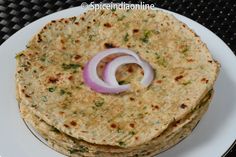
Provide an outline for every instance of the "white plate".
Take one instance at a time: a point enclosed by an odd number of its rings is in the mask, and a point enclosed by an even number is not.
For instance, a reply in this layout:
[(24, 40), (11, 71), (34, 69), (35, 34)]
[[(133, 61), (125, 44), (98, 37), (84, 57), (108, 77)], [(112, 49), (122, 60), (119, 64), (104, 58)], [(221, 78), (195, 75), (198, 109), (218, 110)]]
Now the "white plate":
[[(225, 153), (236, 138), (236, 124), (236, 74), (235, 70), (236, 66), (236, 59), (233, 53), (222, 40), (205, 27), (185, 17), (175, 13), (171, 12), (177, 18), (185, 23), (196, 32), (207, 45), (216, 60), (218, 60), (221, 64), (221, 71), (215, 86), (215, 95), (208, 111), (192, 134), (179, 144), (165, 152), (157, 156), (159, 157), (197, 157), (201, 156), (216, 157), (220, 156)], [(64, 17), (77, 16), (86, 10), (81, 7), (77, 7), (58, 12), (42, 18), (28, 25), (16, 33), (1, 45), (0, 50), (0, 157), (41, 157), (45, 156), (50, 157), (61, 157), (63, 156), (42, 143), (31, 133), (24, 123), (19, 114), (18, 105), (15, 96), (15, 85), (14, 81), (15, 65), (15, 54), (25, 48), (25, 46), (32, 36), (34, 34), (45, 24), (51, 20)]]

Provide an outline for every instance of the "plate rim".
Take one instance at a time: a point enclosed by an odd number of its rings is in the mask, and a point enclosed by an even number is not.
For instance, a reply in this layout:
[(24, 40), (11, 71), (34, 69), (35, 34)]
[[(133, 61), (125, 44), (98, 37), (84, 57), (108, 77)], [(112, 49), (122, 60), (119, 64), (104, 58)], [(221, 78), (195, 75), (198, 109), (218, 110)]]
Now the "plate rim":
[[(58, 11), (42, 17), (37, 19), (34, 21), (23, 27), (19, 30), (17, 31), (13, 34), (6, 40), (0, 45), (0, 49), (7, 44), (10, 39), (14, 38), (17, 34), (21, 32), (25, 29), (29, 29), (31, 25), (40, 21), (40, 20), (47, 19), (48, 22), (51, 21), (53, 16), (59, 13), (67, 11), (74, 9), (84, 9), (86, 10), (82, 11), (83, 12), (87, 10), (81, 6), (77, 6), (75, 7), (69, 8)], [(201, 26), (209, 32), (211, 33), (223, 43), (224, 43), (225, 46), (234, 57), (236, 61), (236, 56), (230, 48), (222, 39), (209, 29), (196, 21), (192, 20), (191, 18), (187, 17), (175, 12), (161, 8), (157, 7), (155, 7), (155, 9), (164, 11), (165, 12), (169, 13), (173, 15), (179, 20), (183, 22), (183, 21), (179, 19), (176, 15), (180, 17), (191, 21), (192, 22), (196, 23)], [(221, 155), (224, 156), (228, 154), (228, 152), (230, 152), (236, 143), (236, 138), (233, 143), (230, 146), (225, 152), (225, 153)], [(66, 15), (66, 17), (70, 17), (68, 16)], [(186, 23), (187, 25), (189, 24), (187, 23)], [(191, 26), (190, 28), (192, 29)], [(81, 15), (80, 13), (79, 15)]]

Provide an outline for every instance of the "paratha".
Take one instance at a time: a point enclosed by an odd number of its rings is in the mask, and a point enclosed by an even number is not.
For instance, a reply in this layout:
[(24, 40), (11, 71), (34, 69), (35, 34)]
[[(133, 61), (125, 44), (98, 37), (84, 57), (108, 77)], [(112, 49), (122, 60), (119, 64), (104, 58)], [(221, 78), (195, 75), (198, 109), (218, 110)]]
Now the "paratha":
[[(30, 114), (39, 118), (47, 125), (53, 127), (63, 134), (88, 143), (101, 146), (117, 147), (123, 151), (143, 146), (164, 133), (174, 122), (184, 119), (194, 111), (202, 100), (212, 88), (216, 79), (219, 69), (219, 65), (212, 57), (206, 46), (195, 33), (184, 24), (171, 15), (162, 11), (156, 10), (121, 10), (90, 10), (78, 17), (74, 17), (52, 21), (48, 24), (28, 43), (27, 48), (16, 56), (17, 62), (16, 82), (19, 93), (20, 104), (30, 110)], [(83, 67), (94, 55), (102, 50), (111, 48), (113, 47), (127, 48), (134, 51), (151, 65), (155, 71), (155, 78), (152, 83), (148, 88), (129, 91), (118, 94), (103, 94), (95, 92), (85, 85), (82, 75)], [(118, 70), (117, 77), (120, 82), (131, 82), (134, 80), (139, 80), (142, 76), (142, 70), (137, 66), (130, 65), (122, 67)], [(60, 147), (66, 147), (60, 143), (54, 144)], [(53, 144), (57, 139), (51, 139)], [(99, 70), (102, 70), (103, 65), (101, 65)], [(98, 101), (100, 105), (96, 105)]]
[[(29, 111), (26, 106), (22, 105), (21, 108), (22, 117), (31, 125), (48, 141), (50, 141), (50, 146), (55, 147), (59, 147), (59, 145), (66, 150), (72, 154), (80, 154), (83, 156), (99, 156), (110, 156), (112, 152), (114, 156), (131, 156), (135, 154), (143, 154), (154, 151), (158, 153), (172, 146), (179, 141), (188, 135), (204, 113), (205, 113), (209, 105), (211, 98), (212, 93), (209, 93), (207, 97), (199, 104), (197, 109), (185, 119), (175, 123), (165, 131), (163, 135), (150, 141), (145, 147), (138, 147), (133, 150), (129, 150), (129, 151), (116, 148), (110, 148), (107, 146), (103, 146), (90, 145), (66, 135), (62, 133), (53, 127), (49, 125), (42, 120), (41, 120), (36, 116)], [(62, 151), (61, 149), (58, 151)]]

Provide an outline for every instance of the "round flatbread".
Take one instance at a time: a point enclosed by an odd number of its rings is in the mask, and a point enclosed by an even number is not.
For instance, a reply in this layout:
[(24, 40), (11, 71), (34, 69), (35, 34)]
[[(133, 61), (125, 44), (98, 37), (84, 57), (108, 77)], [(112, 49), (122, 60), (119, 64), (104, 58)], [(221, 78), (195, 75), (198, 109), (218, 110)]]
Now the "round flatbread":
[[(22, 104), (30, 108), (31, 112), (50, 125), (68, 135), (77, 139), (81, 139), (89, 143), (101, 145), (116, 146), (123, 148), (130, 148), (147, 143), (160, 135), (175, 121), (181, 120), (192, 111), (212, 88), (218, 73), (219, 66), (213, 59), (206, 46), (195, 33), (184, 24), (171, 15), (162, 11), (152, 10), (91, 10), (78, 17), (74, 17), (66, 19), (55, 20), (46, 25), (29, 43), (26, 50), (17, 55), (17, 63), (16, 82), (19, 89), (19, 95)], [(95, 55), (101, 51), (113, 47), (118, 47), (131, 49), (145, 60), (150, 63), (155, 72), (155, 78), (150, 86), (144, 89), (135, 89), (119, 94), (103, 94), (93, 91), (85, 84), (82, 76), (83, 68), (88, 61)], [(142, 79), (142, 72), (140, 68), (136, 66), (128, 66), (132, 69), (126, 67), (119, 69), (118, 79), (130, 82)], [(131, 75), (133, 70), (136, 75)]]

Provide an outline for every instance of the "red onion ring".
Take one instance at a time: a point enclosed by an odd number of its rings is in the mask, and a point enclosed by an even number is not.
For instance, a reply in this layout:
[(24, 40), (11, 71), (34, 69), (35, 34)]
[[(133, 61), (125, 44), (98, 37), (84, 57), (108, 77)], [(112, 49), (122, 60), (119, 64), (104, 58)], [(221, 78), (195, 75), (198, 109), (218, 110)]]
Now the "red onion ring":
[(147, 87), (152, 81), (154, 77), (153, 70), (152, 68), (146, 61), (142, 60), (140, 62), (135, 59), (134, 57), (130, 56), (120, 56), (122, 57), (118, 57), (110, 62), (109, 62), (105, 68), (103, 76), (104, 81), (111, 85), (115, 86), (119, 86), (119, 84), (115, 76), (116, 71), (120, 65), (129, 64), (134, 63), (139, 65), (144, 71), (144, 76), (142, 80), (139, 82), (145, 87)]
[[(115, 79), (118, 85), (112, 85), (104, 81), (98, 77), (97, 71), (97, 67), (100, 61), (104, 58), (110, 55), (115, 54), (124, 54), (128, 55), (134, 59), (136, 63), (141, 65), (140, 66), (146, 69), (148, 69), (149, 64), (145, 62), (134, 52), (128, 49), (122, 48), (111, 48), (113, 49), (108, 49), (97, 54), (85, 65), (83, 72), (84, 83), (88, 86), (93, 90), (97, 92), (104, 93), (119, 93), (130, 89), (130, 85), (119, 85), (116, 79)], [(153, 72), (149, 71), (151, 72), (143, 72), (148, 74), (151, 76), (148, 80), (147, 77), (144, 81), (142, 79), (141, 83), (145, 85), (151, 81), (147, 81), (152, 78), (153, 80)], [(142, 66), (141, 64), (142, 62)]]

